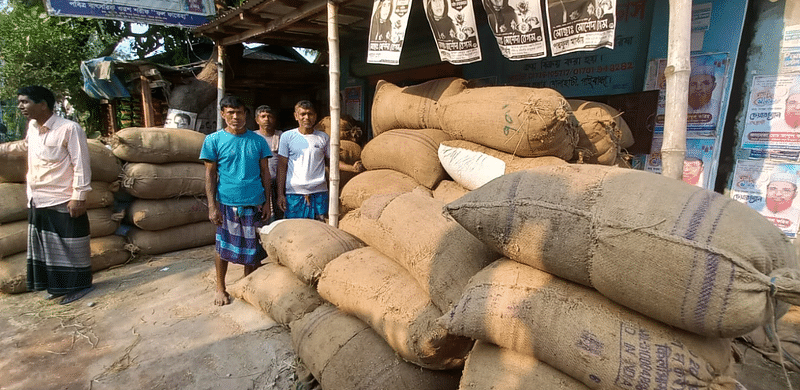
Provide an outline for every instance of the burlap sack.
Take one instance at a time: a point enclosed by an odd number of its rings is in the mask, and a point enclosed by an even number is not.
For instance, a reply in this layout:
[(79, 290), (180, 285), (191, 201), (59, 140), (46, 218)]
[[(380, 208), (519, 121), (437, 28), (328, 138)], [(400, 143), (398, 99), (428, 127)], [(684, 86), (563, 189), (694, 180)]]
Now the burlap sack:
[(26, 185), (21, 183), (0, 183), (0, 223), (5, 223), (27, 219), (27, 206), (28, 208), (26, 189)]
[(579, 140), (571, 161), (582, 163), (609, 165), (615, 164), (621, 152), (622, 132), (619, 123), (621, 117), (614, 117), (610, 110), (611, 107), (601, 103), (581, 100), (568, 100), (574, 114), (580, 125), (578, 133)]
[(345, 140), (340, 140), (340, 161), (350, 165), (354, 164), (357, 161), (361, 160), (362, 148), (356, 143), (351, 141)]
[(468, 190), (456, 182), (452, 180), (442, 180), (436, 187), (433, 191), (433, 198), (438, 200), (444, 203), (449, 203), (459, 198), (468, 192)]
[(389, 82), (381, 80), (376, 85), (371, 114), (373, 136), (377, 136), (388, 130), (404, 128), (409, 129), (423, 129), (428, 128), (441, 129), (440, 120), (436, 113), (437, 103), (442, 98), (458, 94), (466, 88), (466, 80), (459, 78), (442, 78), (428, 81), (420, 84), (404, 87), (399, 87)]
[(164, 199), (181, 196), (205, 196), (205, 168), (203, 164), (182, 162), (180, 163), (159, 164), (141, 163), (129, 163), (125, 165), (122, 186), (134, 197), (146, 199)]
[(454, 96), (443, 98), (438, 102), (438, 113), (442, 130), (455, 139), (470, 141), (501, 151), (524, 157), (554, 156), (567, 160), (571, 158), (578, 139), (578, 125), (566, 100), (555, 90), (507, 86), (467, 89)]
[(416, 188), (424, 188), (416, 180), (405, 174), (389, 169), (382, 169), (363, 172), (349, 180), (345, 186), (341, 189), (340, 199), (341, 211), (343, 214), (360, 207), (363, 201), (375, 195), (397, 193), (403, 193), (410, 192)]
[(149, 230), (154, 231), (198, 222), (207, 221), (209, 217), (207, 202), (205, 197), (181, 197), (170, 199), (137, 199), (132, 202), (128, 209), (128, 213), (134, 225), (144, 230)]
[(477, 239), (453, 220), (442, 213), (443, 202), (414, 193), (374, 196), (363, 203), (359, 209), (349, 213), (340, 221), (340, 227), (396, 261), (406, 269), (429, 295), (432, 301), (440, 310), (445, 311), (460, 298), (461, 293), (469, 278), (491, 261), (497, 259), (499, 255)]
[(477, 341), (466, 360), (460, 383), (459, 390), (525, 390), (530, 389), (553, 390), (589, 390), (587, 386), (550, 366), (532, 356), (524, 354), (483, 341)]
[(126, 244), (126, 240), (122, 237), (115, 235), (110, 235), (98, 238), (93, 238), (90, 240), (91, 258), (91, 263), (92, 273), (126, 263), (131, 257), (131, 253), (125, 249)]
[(550, 156), (534, 157), (521, 157), (498, 151), (472, 142), (460, 140), (443, 141), (438, 150), (438, 156), (441, 163), (448, 175), (459, 184), (469, 190), (475, 189), (496, 178), (505, 174), (540, 166), (555, 165), (564, 165), (568, 163), (557, 157)]
[(0, 257), (0, 292), (8, 294), (22, 293), (27, 291), (26, 279), (27, 277), (27, 252), (22, 252), (6, 257)]
[(412, 130), (406, 129), (394, 129), (381, 134), (367, 143), (361, 155), (364, 166), (367, 170), (391, 169), (405, 174), (413, 178), (418, 182), (428, 188), (432, 188), (447, 175), (438, 158), (437, 151), (440, 143), (451, 138), (441, 130), (433, 129)]
[(115, 133), (110, 142), (113, 147), (113, 153), (121, 159), (129, 162), (152, 163), (159, 164), (173, 162), (200, 162), (199, 157), (205, 137), (203, 133), (188, 129), (160, 128), (127, 128)]
[(784, 271), (797, 272), (796, 255), (789, 240), (771, 223), (749, 207), (713, 192), (662, 176), (640, 171), (603, 166), (570, 164), (565, 166), (547, 167), (505, 175), (473, 191), (447, 206), (447, 212), (479, 238), (511, 259), (594, 288), (614, 301), (670, 325), (711, 337), (733, 337), (747, 333), (766, 321), (771, 315), (770, 295), (795, 303), (799, 289), (797, 278), (784, 276)]
[(733, 358), (730, 340), (704, 337), (667, 326), (614, 303), (593, 290), (510, 260), (502, 258), (483, 269), (471, 279), (460, 302), (439, 320), (450, 331), (460, 335), (490, 342), (534, 357), (594, 389), (624, 389), (655, 390), (680, 385), (684, 388), (737, 390), (733, 372)]
[[(800, 373), (800, 306), (792, 306), (783, 317), (780, 318), (776, 323), (761, 327), (749, 333), (742, 338), (747, 344), (771, 361), (779, 364), (783, 362), (787, 369)], [(778, 344), (780, 344), (780, 350), (784, 353), (781, 358), (779, 352)]]
[(267, 314), (277, 322), (281, 324), (287, 325), (292, 321), (302, 318), (304, 314), (309, 313), (323, 303), (316, 290), (300, 281), (289, 269), (276, 263), (266, 263), (246, 277), (239, 280), (227, 289), (232, 296), (246, 301), (263, 312)]
[(133, 246), (133, 252), (148, 255), (154, 255), (191, 248), (215, 244), (216, 226), (209, 221), (205, 221), (154, 231), (148, 231), (139, 229), (134, 227), (129, 231), (128, 236), (129, 241)]
[(3, 224), (0, 224), (0, 257), (4, 257), (26, 251), (27, 247), (28, 220), (22, 220)]
[(427, 294), (407, 271), (391, 259), (371, 247), (365, 247), (345, 253), (328, 263), (319, 281), (318, 288), (320, 296), (346, 313), (353, 315), (370, 325), (403, 359), (425, 368), (439, 370), (461, 367), (473, 343), (471, 339), (451, 335), (436, 322), (442, 312), (432, 304)]
[(0, 154), (0, 178), (0, 183), (26, 183), (27, 163), (27, 146), (23, 140), (9, 142), (11, 150), (11, 152)]
[(90, 184), (92, 189), (87, 195), (85, 202), (86, 208), (89, 209), (99, 208), (111, 206), (114, 200), (114, 192), (119, 191), (120, 182), (116, 181), (111, 183), (106, 182), (92, 181)]
[(371, 390), (377, 389), (386, 390), (441, 390), (456, 389), (458, 385), (459, 373), (453, 370), (443, 371), (427, 370), (402, 360), (370, 326), (358, 319), (348, 315), (329, 305), (323, 305), (301, 319), (290, 324), (293, 347), (295, 351), (324, 389)]
[[(356, 144), (363, 136), (363, 130), (357, 126), (354, 119), (345, 115), (340, 117), (340, 127), (339, 131), (341, 141), (348, 141)], [(331, 116), (324, 116), (314, 127), (315, 130), (319, 130), (324, 132), (330, 136), (331, 134)]]
[(92, 173), (91, 177), (91, 181), (112, 182), (119, 179), (122, 172), (122, 167), (120, 162), (108, 147), (100, 141), (95, 139), (87, 140), (90, 158), (90, 165)]
[(119, 222), (112, 220), (112, 209), (107, 207), (108, 208), (99, 208), (87, 210), (90, 226), (90, 237), (95, 238), (107, 236), (113, 234), (119, 226)]
[(283, 223), (276, 225), (269, 233), (261, 236), (261, 242), (270, 259), (288, 267), (300, 280), (307, 284), (314, 285), (321, 274), (327, 263), (344, 253), (364, 246), (363, 242), (346, 232), (323, 222), (309, 219), (288, 219)]

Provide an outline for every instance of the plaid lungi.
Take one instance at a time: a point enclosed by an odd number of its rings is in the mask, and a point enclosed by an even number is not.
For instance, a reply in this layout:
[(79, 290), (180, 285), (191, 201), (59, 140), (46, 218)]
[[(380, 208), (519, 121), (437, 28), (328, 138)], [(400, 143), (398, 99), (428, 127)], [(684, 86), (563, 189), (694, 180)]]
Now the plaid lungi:
[(254, 265), (260, 263), (267, 255), (261, 244), (258, 230), (262, 225), (261, 214), (256, 206), (229, 206), (221, 204), (219, 206), (223, 219), (222, 225), (217, 227), (216, 238), (216, 249), (222, 260), (244, 265)]

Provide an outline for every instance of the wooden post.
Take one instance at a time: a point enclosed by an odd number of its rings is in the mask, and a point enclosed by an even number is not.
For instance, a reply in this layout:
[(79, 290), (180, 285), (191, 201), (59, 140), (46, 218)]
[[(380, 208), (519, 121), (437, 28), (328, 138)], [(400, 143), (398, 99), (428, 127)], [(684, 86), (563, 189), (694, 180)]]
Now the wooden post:
[(109, 133), (104, 135), (112, 135), (119, 131), (120, 129), (117, 123), (117, 99), (113, 99), (108, 102), (107, 107), (108, 111), (109, 123), (110, 124), (107, 131), (111, 131)]
[(330, 173), (329, 194), (329, 224), (338, 228), (339, 212), (339, 184), (340, 180), (339, 163), (340, 135), (340, 96), (339, 92), (340, 76), (340, 65), (337, 6), (334, 2), (329, 0), (327, 4), (328, 21), (327, 19), (328, 31), (329, 61), (329, 93), (331, 124), (330, 151), (330, 162), (329, 169)]
[(216, 125), (217, 129), (223, 128), (223, 120), (219, 109), (219, 105), (225, 93), (225, 83), (224, 60), (224, 46), (218, 43), (217, 46), (217, 73), (218, 71), (216, 110), (217, 114)]
[(144, 127), (155, 127), (154, 113), (152, 103), (152, 99), (149, 81), (145, 75), (140, 74), (140, 84), (142, 104), (142, 112), (144, 119)]
[(662, 175), (681, 180), (686, 149), (686, 134), (688, 99), (688, 84), (691, 71), (690, 59), (691, 17), (692, 0), (670, 0), (668, 51), (667, 66), (665, 70), (666, 94), (664, 137), (661, 150), (662, 166)]

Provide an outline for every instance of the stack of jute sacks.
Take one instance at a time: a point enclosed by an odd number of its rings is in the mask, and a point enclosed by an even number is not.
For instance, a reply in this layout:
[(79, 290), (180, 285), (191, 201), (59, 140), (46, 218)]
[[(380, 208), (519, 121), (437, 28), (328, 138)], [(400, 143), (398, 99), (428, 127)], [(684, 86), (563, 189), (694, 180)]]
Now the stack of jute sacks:
[(139, 254), (153, 255), (212, 244), (215, 240), (216, 226), (208, 220), (208, 209), (205, 194), (205, 168), (199, 157), (205, 135), (193, 130), (160, 128), (126, 128), (114, 134), (110, 142), (114, 154), (124, 162), (122, 188), (135, 198), (127, 209), (126, 220), (134, 225), (127, 234), (132, 250)]
[[(27, 202), (25, 176), (27, 169), (27, 153), (21, 152), (3, 156), (3, 171), (0, 175), (0, 258), (0, 291), (8, 293), (25, 292), (27, 232)], [(113, 193), (118, 188), (121, 171), (120, 163), (107, 147), (98, 140), (90, 139), (88, 142), (92, 175), (91, 190), (87, 195), (86, 206), (90, 224), (90, 242), (92, 270), (97, 271), (126, 262), (130, 258), (130, 254), (125, 248), (125, 239), (114, 235), (120, 221), (112, 214)], [(13, 141), (20, 144), (24, 141)]]

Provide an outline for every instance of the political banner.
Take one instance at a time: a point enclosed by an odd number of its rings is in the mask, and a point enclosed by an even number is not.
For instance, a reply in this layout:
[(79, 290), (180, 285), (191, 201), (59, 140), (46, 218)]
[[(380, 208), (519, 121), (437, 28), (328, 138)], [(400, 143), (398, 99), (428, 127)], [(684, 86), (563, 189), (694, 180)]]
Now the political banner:
[(109, 19), (148, 24), (189, 27), (199, 26), (208, 22), (216, 14), (214, 0), (46, 0), (45, 5), (49, 15), (58, 16), (81, 17)]
[(753, 79), (744, 126), (741, 149), (781, 150), (800, 151), (800, 75), (756, 75)]
[(737, 161), (732, 182), (731, 195), (733, 199), (746, 204), (760, 213), (778, 227), (790, 238), (795, 238), (798, 231), (798, 223), (800, 219), (800, 205), (797, 200), (797, 191), (798, 175), (800, 168), (800, 164), (767, 162), (763, 160), (754, 160), (742, 159)]
[[(687, 139), (686, 149), (683, 168), (682, 179), (686, 183), (712, 190), (715, 183), (711, 182), (712, 172), (716, 171), (714, 153), (715, 139), (703, 138), (698, 138), (694, 139)], [(645, 163), (644, 170), (658, 174), (662, 173), (661, 160), (661, 149), (663, 142), (663, 136), (658, 136), (653, 138), (651, 149), (651, 153), (648, 155)]]
[(426, 15), (434, 37), (441, 60), (457, 65), (466, 64), (482, 60), (472, 2), (467, 0), (423, 0)]
[(503, 56), (511, 60), (520, 60), (540, 58), (545, 57), (547, 53), (541, 7), (539, 0), (483, 0), (483, 5), (487, 15), (488, 22)]
[(369, 35), (367, 57), (367, 63), (394, 65), (398, 65), (404, 41), (411, 5), (411, 0), (374, 0)]
[(587, 51), (605, 47), (610, 49), (614, 49), (615, 39), (616, 17), (616, 0), (547, 0), (547, 15), (549, 23), (550, 47), (553, 56), (580, 51)]

